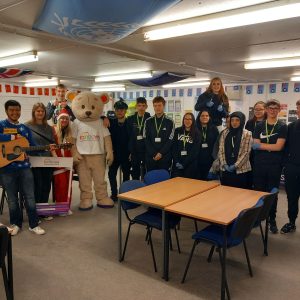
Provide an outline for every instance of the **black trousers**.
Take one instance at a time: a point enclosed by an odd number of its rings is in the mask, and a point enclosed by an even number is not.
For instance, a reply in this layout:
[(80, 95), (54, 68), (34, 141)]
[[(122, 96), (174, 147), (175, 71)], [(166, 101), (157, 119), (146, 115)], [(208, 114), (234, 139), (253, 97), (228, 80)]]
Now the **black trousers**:
[(162, 157), (160, 160), (156, 161), (152, 159), (154, 158), (147, 156), (146, 157), (146, 168), (147, 172), (153, 170), (161, 169), (165, 169), (165, 170), (169, 171), (171, 166), (172, 161), (171, 157)]
[[(274, 188), (279, 188), (280, 180), (281, 176), (282, 168), (281, 164), (263, 164), (256, 163), (254, 164), (253, 177), (253, 189), (255, 190), (269, 192)], [(275, 221), (276, 217), (277, 207), (278, 196), (275, 200), (270, 211), (270, 221)]]
[(145, 172), (145, 153), (132, 153), (131, 156), (131, 163), (132, 171), (131, 173), (132, 179), (137, 180), (143, 179)]
[(32, 169), (34, 180), (34, 191), (35, 199), (36, 203), (47, 203), (48, 201), (51, 188), (53, 172), (53, 168), (41, 168), (37, 167)]
[(131, 167), (130, 163), (128, 159), (124, 160), (121, 160), (117, 158), (115, 158), (112, 164), (109, 168), (108, 175), (111, 188), (111, 192), (112, 196), (117, 196), (118, 192), (117, 183), (117, 178), (116, 178), (119, 167), (121, 167), (121, 169), (123, 177), (123, 182), (126, 181), (128, 181), (130, 178), (130, 167)]
[(300, 166), (292, 165), (293, 164), (288, 164), (285, 169), (285, 187), (287, 195), (288, 205), (288, 216), (289, 220), (291, 223), (295, 223), (298, 213), (299, 210), (298, 203), (300, 195)]
[(220, 177), (221, 183), (222, 185), (234, 187), (239, 188), (248, 189), (249, 187), (249, 172), (238, 174), (235, 172), (229, 172), (225, 171), (221, 173), (221, 179)]
[(177, 169), (175, 165), (173, 165), (171, 173), (171, 176), (172, 178), (177, 177), (182, 177), (187, 178), (196, 179), (196, 165), (192, 163), (188, 165), (183, 169), (181, 170)]
[(207, 180), (207, 177), (210, 169), (212, 165), (212, 163), (208, 164), (198, 164), (197, 173), (197, 179), (202, 180)]

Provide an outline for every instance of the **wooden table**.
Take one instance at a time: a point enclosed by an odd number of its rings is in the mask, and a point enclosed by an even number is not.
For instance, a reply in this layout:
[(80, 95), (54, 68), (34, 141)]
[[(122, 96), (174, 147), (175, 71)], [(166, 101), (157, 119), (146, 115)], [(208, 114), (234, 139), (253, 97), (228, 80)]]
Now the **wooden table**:
[(122, 235), (121, 212), (121, 200), (125, 200), (158, 208), (162, 210), (162, 223), (163, 245), (163, 262), (164, 260), (163, 275), (164, 279), (168, 281), (168, 257), (169, 253), (167, 237), (165, 208), (169, 205), (179, 202), (219, 186), (219, 182), (213, 181), (203, 181), (185, 178), (177, 177), (164, 181), (118, 195), (118, 247), (119, 261), (121, 261), (122, 253)]
[[(228, 225), (231, 224), (238, 215), (240, 211), (254, 206), (261, 197), (269, 193), (223, 186), (219, 186), (215, 188), (189, 198), (183, 201), (171, 205), (165, 208), (165, 211), (175, 213), (180, 215), (197, 219), (222, 226), (223, 228), (224, 245), (223, 250), (222, 276), (221, 293), (221, 299), (225, 299), (226, 266), (226, 257), (227, 239), (226, 230)], [(166, 270), (166, 276), (168, 276), (168, 270)]]

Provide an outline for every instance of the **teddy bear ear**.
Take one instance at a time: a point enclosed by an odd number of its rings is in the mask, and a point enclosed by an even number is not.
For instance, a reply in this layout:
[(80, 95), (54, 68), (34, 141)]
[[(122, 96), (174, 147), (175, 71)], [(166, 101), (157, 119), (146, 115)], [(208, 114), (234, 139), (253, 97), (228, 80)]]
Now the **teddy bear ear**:
[(74, 98), (78, 95), (78, 92), (74, 91), (68, 91), (65, 96), (65, 97), (68, 101), (72, 102)]
[(105, 93), (102, 93), (99, 97), (103, 104), (107, 104), (108, 103), (110, 99), (109, 94)]

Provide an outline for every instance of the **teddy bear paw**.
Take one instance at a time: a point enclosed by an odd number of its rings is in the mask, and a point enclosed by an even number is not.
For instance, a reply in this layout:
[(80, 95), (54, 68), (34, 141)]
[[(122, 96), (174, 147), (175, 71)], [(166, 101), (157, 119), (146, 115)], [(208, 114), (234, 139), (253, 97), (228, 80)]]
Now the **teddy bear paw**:
[(111, 198), (107, 197), (103, 199), (97, 201), (97, 206), (101, 208), (112, 208), (114, 207), (114, 203)]
[(88, 201), (82, 201), (81, 199), (80, 204), (78, 209), (81, 211), (87, 211), (92, 209), (93, 207), (93, 205), (90, 200)]

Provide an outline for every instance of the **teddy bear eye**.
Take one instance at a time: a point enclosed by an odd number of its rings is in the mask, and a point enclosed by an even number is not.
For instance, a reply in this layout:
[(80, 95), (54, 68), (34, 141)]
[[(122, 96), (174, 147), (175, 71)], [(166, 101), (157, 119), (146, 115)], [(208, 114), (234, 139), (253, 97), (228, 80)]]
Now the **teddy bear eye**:
[(94, 110), (95, 108), (96, 107), (92, 105), (92, 109)]
[(83, 110), (85, 107), (85, 105), (80, 106), (82, 107)]

